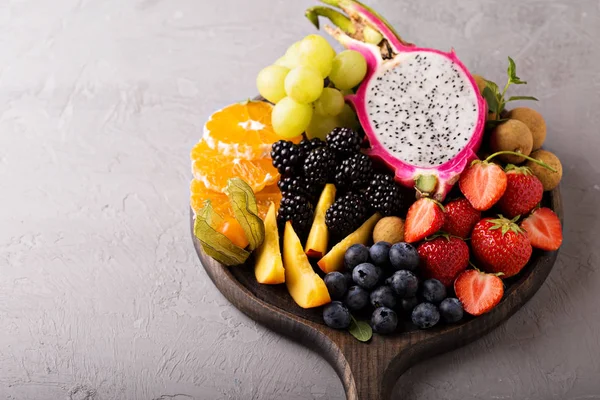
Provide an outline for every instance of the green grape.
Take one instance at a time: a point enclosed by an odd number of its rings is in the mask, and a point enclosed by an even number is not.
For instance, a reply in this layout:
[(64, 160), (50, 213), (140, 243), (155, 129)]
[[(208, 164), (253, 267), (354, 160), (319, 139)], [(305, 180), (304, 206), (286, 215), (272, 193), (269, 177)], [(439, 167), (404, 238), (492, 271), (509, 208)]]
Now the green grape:
[(256, 82), (259, 94), (269, 101), (276, 104), (278, 102), (283, 98), (286, 97), (284, 81), (290, 70), (285, 67), (277, 65), (272, 65), (265, 68), (259, 72)]
[(285, 79), (285, 90), (288, 96), (294, 99), (297, 103), (308, 104), (313, 102), (319, 98), (323, 90), (323, 80), (318, 71), (313, 68), (304, 66), (300, 66), (293, 69), (289, 72)]
[(318, 100), (314, 104), (315, 112), (323, 116), (335, 116), (341, 113), (345, 103), (344, 98), (342, 94), (339, 90), (331, 88), (324, 88), (322, 93)]
[(325, 79), (329, 74), (332, 68), (333, 60), (335, 56), (335, 51), (327, 41), (327, 40), (320, 36), (315, 34), (306, 37), (300, 42), (299, 51), (299, 59), (300, 65), (310, 66), (316, 69), (320, 72), (323, 79)]
[(289, 69), (290, 69), (288, 66), (288, 62), (285, 56), (282, 56), (274, 62), (274, 65), (277, 65), (285, 67)]
[(358, 119), (355, 112), (349, 104), (345, 104), (341, 113), (337, 117), (339, 121), (340, 126), (356, 130), (361, 127)]
[(288, 48), (284, 56), (277, 61), (282, 61), (282, 65), (290, 69), (293, 69), (300, 65), (301, 65), (300, 60), (300, 51), (301, 41), (296, 42)]
[(291, 97), (285, 97), (277, 103), (273, 109), (271, 119), (272, 125), (275, 133), (283, 138), (289, 139), (300, 135), (305, 131), (310, 123), (313, 113), (312, 105), (306, 104), (302, 104), (295, 102)]
[(336, 87), (341, 90), (350, 89), (358, 85), (365, 77), (367, 70), (367, 66), (365, 58), (359, 52), (351, 50), (346, 50), (341, 52), (334, 58), (332, 68), (329, 77)]
[(338, 117), (334, 116), (327, 116), (314, 113), (310, 124), (306, 130), (306, 133), (309, 139), (318, 138), (322, 140), (325, 140), (328, 133), (329, 133), (335, 128), (341, 126)]

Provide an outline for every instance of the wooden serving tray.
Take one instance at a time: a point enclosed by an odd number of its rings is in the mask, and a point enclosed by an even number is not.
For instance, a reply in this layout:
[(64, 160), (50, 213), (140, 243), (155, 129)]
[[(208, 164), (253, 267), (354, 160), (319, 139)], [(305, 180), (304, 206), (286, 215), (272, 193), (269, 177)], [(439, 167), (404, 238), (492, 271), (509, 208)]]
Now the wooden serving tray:
[[(509, 318), (532, 297), (544, 282), (556, 260), (559, 251), (547, 252), (534, 250), (531, 261), (518, 276), (505, 281), (506, 287), (504, 299), (490, 312), (478, 317), (465, 317), (459, 324), (449, 325), (442, 324), (429, 330), (419, 330), (411, 324), (400, 319), (400, 333), (386, 336), (375, 334), (368, 343), (359, 342), (347, 332), (332, 329), (323, 324), (321, 308), (305, 310), (296, 305), (288, 293), (285, 285), (263, 285), (256, 282), (252, 265), (226, 267), (206, 255), (193, 233), (193, 212), (190, 213), (190, 221), (195, 249), (206, 271), (215, 285), (232, 304), (251, 318), (268, 328), (287, 336), (322, 355), (332, 366), (342, 381), (348, 400), (387, 400), (391, 398), (392, 389), (400, 375), (417, 362), (432, 356), (458, 348), (483, 336)], [(554, 210), (562, 221), (563, 215), (561, 195), (558, 188), (545, 194), (543, 204)]]

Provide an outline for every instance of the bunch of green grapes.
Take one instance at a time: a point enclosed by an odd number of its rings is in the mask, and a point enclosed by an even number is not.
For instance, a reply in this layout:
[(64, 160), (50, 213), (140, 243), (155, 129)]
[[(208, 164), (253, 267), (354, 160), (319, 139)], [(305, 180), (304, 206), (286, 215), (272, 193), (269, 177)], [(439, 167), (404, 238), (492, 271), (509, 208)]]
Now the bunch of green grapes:
[[(305, 132), (310, 137), (324, 138), (333, 128), (341, 126), (356, 128), (358, 123), (355, 113), (344, 101), (344, 94), (352, 93), (352, 88), (356, 87), (365, 77), (367, 70), (366, 62), (363, 56), (356, 51), (346, 50), (336, 55), (335, 51), (325, 39), (318, 35), (310, 35), (289, 47), (284, 55), (273, 64), (260, 71), (257, 78), (257, 87), (262, 97), (275, 104), (272, 115), (272, 124), (276, 133), (283, 138), (293, 138)], [(329, 87), (324, 87), (325, 78), (329, 78)]]

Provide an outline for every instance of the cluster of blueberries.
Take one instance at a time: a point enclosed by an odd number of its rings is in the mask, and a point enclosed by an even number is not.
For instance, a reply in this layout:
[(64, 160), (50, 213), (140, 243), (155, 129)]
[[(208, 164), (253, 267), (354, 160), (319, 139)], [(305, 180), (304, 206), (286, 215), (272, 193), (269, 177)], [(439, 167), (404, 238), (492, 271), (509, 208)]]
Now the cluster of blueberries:
[(420, 280), (416, 273), (419, 265), (419, 255), (415, 247), (408, 243), (400, 242), (392, 245), (387, 242), (377, 242), (369, 248), (361, 244), (355, 244), (346, 251), (344, 261), (346, 272), (332, 272), (327, 274), (324, 280), (333, 301), (324, 307), (323, 312), (324, 322), (330, 327), (337, 329), (347, 329), (351, 322), (351, 312), (365, 312), (370, 305), (373, 309), (371, 317), (371, 326), (374, 331), (381, 334), (388, 334), (396, 331), (398, 324), (398, 312), (410, 315), (412, 321), (418, 328), (425, 329), (435, 326), (441, 319), (448, 323), (458, 322), (463, 316), (463, 307), (458, 299), (447, 296), (446, 287), (436, 279)]

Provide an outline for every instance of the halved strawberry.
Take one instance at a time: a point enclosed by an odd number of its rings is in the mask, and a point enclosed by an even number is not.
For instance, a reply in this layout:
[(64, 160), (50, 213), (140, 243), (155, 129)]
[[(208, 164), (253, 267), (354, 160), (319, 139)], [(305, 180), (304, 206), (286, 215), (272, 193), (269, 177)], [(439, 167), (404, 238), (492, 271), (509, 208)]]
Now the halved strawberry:
[(421, 198), (411, 205), (408, 211), (405, 223), (405, 234), (404, 238), (406, 242), (411, 243), (417, 242), (435, 233), (440, 230), (444, 223), (444, 211), (442, 206), (437, 202), (429, 198)]
[(561, 246), (563, 238), (562, 231), (562, 227), (558, 217), (550, 208), (540, 208), (535, 211), (521, 223), (521, 227), (525, 230), (533, 247), (548, 251), (552, 251), (556, 250)]
[(507, 186), (507, 177), (505, 172), (499, 165), (485, 161), (475, 161), (472, 165), (465, 170), (460, 176), (459, 185), (461, 191), (476, 210), (483, 211), (490, 209), (503, 195)]
[(486, 313), (493, 309), (500, 301), (504, 293), (504, 286), (502, 281), (498, 276), (481, 272), (477, 270), (467, 270), (459, 275), (454, 284), (454, 289), (457, 296), (463, 305), (465, 311), (470, 314), (476, 316)]

